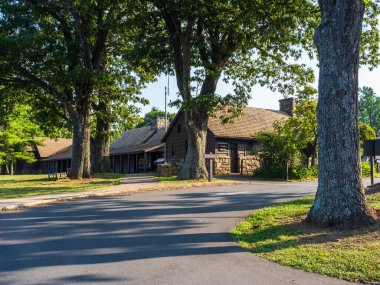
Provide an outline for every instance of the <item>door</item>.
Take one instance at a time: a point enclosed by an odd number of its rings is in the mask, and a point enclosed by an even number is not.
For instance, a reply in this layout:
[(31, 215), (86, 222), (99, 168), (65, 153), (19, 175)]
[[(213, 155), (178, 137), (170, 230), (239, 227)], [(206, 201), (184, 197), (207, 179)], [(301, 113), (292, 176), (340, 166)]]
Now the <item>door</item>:
[(238, 145), (236, 144), (230, 144), (229, 147), (230, 157), (231, 169), (231, 173), (239, 173), (239, 169), (238, 152)]

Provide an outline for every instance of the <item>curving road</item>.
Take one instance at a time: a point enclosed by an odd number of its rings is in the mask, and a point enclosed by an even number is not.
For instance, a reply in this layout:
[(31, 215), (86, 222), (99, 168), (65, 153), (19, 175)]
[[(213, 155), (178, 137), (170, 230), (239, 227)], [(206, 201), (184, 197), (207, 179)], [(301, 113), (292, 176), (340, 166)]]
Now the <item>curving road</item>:
[(239, 248), (233, 241), (230, 235), (232, 228), (252, 210), (283, 201), (311, 195), (316, 191), (315, 183), (258, 183), (253, 185), (231, 186), (212, 188), (154, 192), (83, 200), (14, 212), (0, 215), (0, 284), (181, 284), (347, 284), (345, 282), (281, 266), (259, 258)]

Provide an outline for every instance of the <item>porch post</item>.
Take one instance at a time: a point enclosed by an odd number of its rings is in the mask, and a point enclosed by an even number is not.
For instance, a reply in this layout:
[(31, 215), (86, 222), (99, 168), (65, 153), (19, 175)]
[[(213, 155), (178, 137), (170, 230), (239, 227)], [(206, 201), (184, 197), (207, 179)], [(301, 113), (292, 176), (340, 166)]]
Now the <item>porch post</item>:
[(123, 173), (122, 168), (122, 155), (119, 155), (119, 165), (120, 173)]
[(128, 162), (127, 160), (128, 164), (127, 173), (130, 174), (130, 154), (128, 154)]
[(136, 158), (135, 165), (136, 163), (135, 173), (138, 173), (138, 155), (137, 152), (135, 156)]
[(146, 172), (147, 158), (147, 154), (148, 153), (144, 152), (144, 174)]

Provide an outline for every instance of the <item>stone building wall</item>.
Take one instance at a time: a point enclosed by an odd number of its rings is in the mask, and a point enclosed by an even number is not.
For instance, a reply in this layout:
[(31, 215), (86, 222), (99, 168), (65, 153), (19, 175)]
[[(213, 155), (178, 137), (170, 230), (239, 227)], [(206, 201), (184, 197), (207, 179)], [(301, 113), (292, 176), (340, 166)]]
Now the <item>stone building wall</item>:
[[(253, 175), (254, 171), (260, 167), (260, 162), (256, 156), (239, 156), (239, 167), (241, 175)], [(214, 171), (214, 175), (227, 175), (231, 174), (231, 160), (230, 156), (226, 155), (217, 155), (214, 161), (214, 166), (213, 164)], [(177, 175), (182, 166), (183, 162), (175, 160), (168, 160), (168, 162), (157, 166), (158, 175), (162, 177), (167, 177)]]
[(157, 168), (157, 172), (158, 176), (163, 177), (167, 177), (177, 175), (183, 164), (183, 162), (182, 161), (174, 160), (168, 160), (166, 163), (158, 165)]
[(168, 177), (172, 176), (172, 172), (171, 165), (167, 163), (163, 163), (165, 164), (161, 164), (157, 165), (157, 173), (159, 177)]
[(216, 175), (227, 175), (231, 173), (231, 160), (229, 156), (223, 155), (221, 156), (216, 156), (214, 163), (215, 176)]
[(244, 175), (253, 175), (254, 171), (256, 171), (260, 166), (260, 162), (257, 158), (256, 156), (243, 156), (245, 157), (240, 157), (240, 161), (241, 165), (240, 164), (241, 174)]

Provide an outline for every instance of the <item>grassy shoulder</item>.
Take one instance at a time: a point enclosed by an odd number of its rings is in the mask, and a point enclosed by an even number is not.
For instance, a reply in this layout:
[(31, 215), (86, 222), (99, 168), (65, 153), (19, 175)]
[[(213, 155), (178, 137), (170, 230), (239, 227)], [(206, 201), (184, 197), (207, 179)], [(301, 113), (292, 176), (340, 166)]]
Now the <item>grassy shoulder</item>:
[[(378, 282), (380, 281), (380, 223), (365, 229), (345, 231), (340, 231), (325, 229), (314, 229), (303, 222), (313, 202), (313, 197), (295, 201), (261, 209), (250, 214), (246, 220), (238, 224), (232, 233), (235, 240), (242, 247), (261, 257), (289, 266), (308, 271), (352, 281), (360, 280)], [(380, 211), (380, 193), (367, 196), (370, 205)]]
[(121, 182), (121, 178), (125, 175), (114, 173), (107, 173), (103, 174), (95, 174), (93, 178), (80, 180), (71, 180), (67, 178), (61, 179), (56, 181), (48, 180), (46, 174), (38, 175), (0, 175), (0, 199), (7, 199), (49, 194), (69, 192), (74, 192), (99, 188), (120, 184)]
[[(169, 177), (156, 177), (156, 180), (161, 183), (169, 185), (189, 184), (198, 183), (208, 182), (208, 179), (204, 179), (184, 180), (177, 180), (176, 177), (178, 176), (171, 176)], [(228, 180), (226, 179), (214, 178), (213, 177), (212, 182), (220, 182)]]

